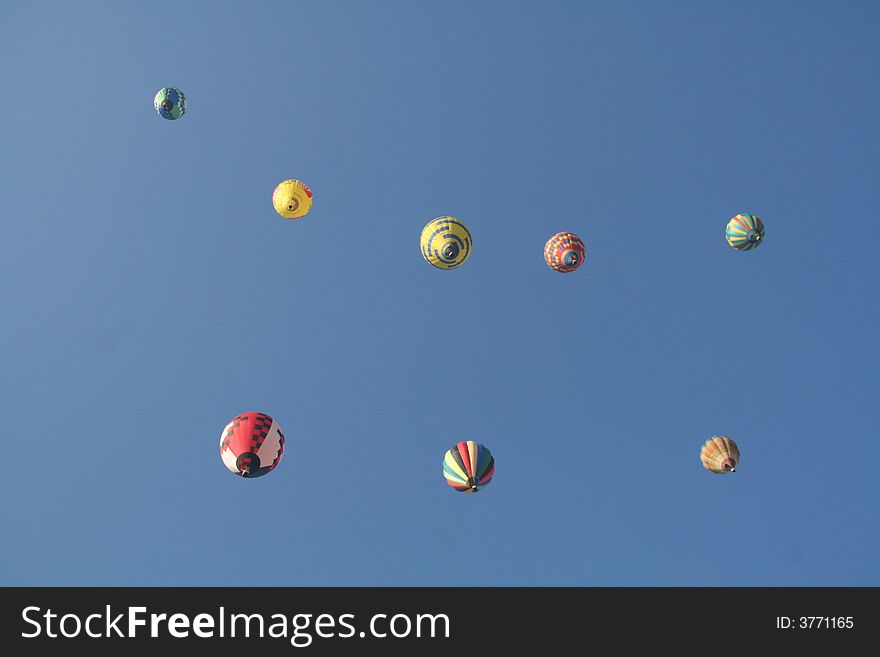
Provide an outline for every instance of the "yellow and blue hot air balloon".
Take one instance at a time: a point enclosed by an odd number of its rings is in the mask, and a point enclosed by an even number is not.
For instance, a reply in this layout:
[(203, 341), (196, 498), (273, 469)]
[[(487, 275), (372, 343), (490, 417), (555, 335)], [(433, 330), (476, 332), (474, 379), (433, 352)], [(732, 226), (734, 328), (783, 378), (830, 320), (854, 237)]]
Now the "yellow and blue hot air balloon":
[(171, 87), (164, 87), (157, 92), (154, 98), (154, 107), (160, 117), (170, 120), (175, 120), (179, 118), (186, 112), (187, 106), (187, 101), (183, 92), (177, 88)]
[(723, 474), (735, 472), (735, 469), (740, 459), (740, 452), (735, 442), (727, 436), (719, 435), (715, 435), (708, 439), (702, 446), (700, 455), (701, 461), (704, 467), (714, 473), (719, 474)]
[(472, 240), (470, 232), (460, 220), (447, 216), (441, 216), (427, 223), (422, 232), (420, 240), (422, 254), (426, 261), (437, 268), (446, 269), (453, 269), (463, 264), (468, 258), (472, 249)]
[(758, 216), (750, 214), (737, 214), (728, 223), (725, 230), (725, 236), (726, 240), (730, 246), (737, 250), (743, 251), (755, 249), (764, 241), (765, 229), (763, 222)]
[(494, 459), (489, 449), (480, 444), (473, 441), (461, 441), (448, 450), (445, 455), (443, 466), (443, 474), (447, 483), (457, 491), (465, 493), (474, 493), (491, 481), (495, 473)]
[(298, 219), (303, 217), (311, 210), (313, 195), (309, 187), (301, 181), (293, 179), (288, 179), (278, 184), (273, 191), (272, 199), (275, 210), (283, 217), (287, 219)]

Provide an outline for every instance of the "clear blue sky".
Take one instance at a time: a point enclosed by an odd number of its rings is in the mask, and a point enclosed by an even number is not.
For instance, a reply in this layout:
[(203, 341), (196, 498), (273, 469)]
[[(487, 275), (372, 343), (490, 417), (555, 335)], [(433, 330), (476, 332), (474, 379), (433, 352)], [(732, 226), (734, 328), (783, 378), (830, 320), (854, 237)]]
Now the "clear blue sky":
[[(0, 585), (880, 585), (880, 478), (878, 474), (878, 140), (880, 4), (872, 2), (14, 2), (0, 5), (0, 178), (3, 256), (0, 266), (0, 407), (6, 422), (0, 513)], [(225, 470), (218, 453), (220, 431), (232, 417), (250, 409), (271, 414), (289, 441), (278, 469), (262, 479), (244, 480)], [(483, 442), (496, 457), (496, 479), (478, 495), (458, 495), (441, 478), (442, 453), (462, 438)], [(423, 261), (417, 240), (424, 223), (443, 214), (467, 223), (476, 247), (462, 268), (442, 272)], [(560, 229), (578, 233), (587, 244), (587, 261), (575, 274), (557, 275), (542, 261), (543, 242)], [(304, 179), (316, 194), (312, 212), (300, 221), (282, 220), (270, 205), (273, 187), (286, 178)], [(714, 476), (701, 467), (698, 448), (712, 434), (729, 434), (743, 451), (736, 475)], [(766, 223), (767, 242), (754, 252), (736, 253), (722, 239), (726, 221), (740, 211), (758, 214)], [(184, 90), (190, 107), (178, 122), (156, 116), (152, 95), (166, 84)]]

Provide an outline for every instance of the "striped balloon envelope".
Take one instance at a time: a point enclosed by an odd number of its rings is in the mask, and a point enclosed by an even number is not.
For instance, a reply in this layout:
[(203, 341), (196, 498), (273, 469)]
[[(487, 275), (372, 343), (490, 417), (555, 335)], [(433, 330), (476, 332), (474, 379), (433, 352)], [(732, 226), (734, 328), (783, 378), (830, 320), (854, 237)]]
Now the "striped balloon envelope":
[(546, 242), (544, 250), (544, 258), (549, 268), (562, 273), (568, 273), (577, 269), (584, 261), (586, 254), (585, 243), (576, 235), (569, 232), (559, 232), (554, 235)]
[(726, 240), (730, 246), (737, 250), (743, 251), (755, 249), (764, 241), (765, 232), (765, 228), (761, 219), (755, 215), (749, 214), (738, 214), (731, 219), (728, 223), (725, 230), (725, 236)]
[(172, 87), (164, 87), (158, 91), (154, 97), (154, 108), (160, 117), (170, 120), (175, 120), (183, 116), (187, 109), (187, 102), (185, 94), (179, 89)]
[(494, 459), (489, 449), (473, 441), (461, 441), (448, 450), (445, 455), (443, 466), (443, 474), (447, 483), (457, 491), (465, 493), (474, 493), (491, 481), (495, 473)]
[(273, 418), (263, 413), (255, 412), (248, 412), (239, 415), (229, 422), (220, 434), (220, 455), (223, 462), (230, 471), (239, 476), (247, 478), (259, 477), (269, 473), (277, 466), (283, 454), (285, 441), (283, 432)]
[(735, 472), (735, 469), (740, 459), (740, 452), (735, 442), (727, 436), (719, 435), (715, 435), (708, 439), (702, 446), (700, 456), (703, 467), (716, 474), (723, 474)]

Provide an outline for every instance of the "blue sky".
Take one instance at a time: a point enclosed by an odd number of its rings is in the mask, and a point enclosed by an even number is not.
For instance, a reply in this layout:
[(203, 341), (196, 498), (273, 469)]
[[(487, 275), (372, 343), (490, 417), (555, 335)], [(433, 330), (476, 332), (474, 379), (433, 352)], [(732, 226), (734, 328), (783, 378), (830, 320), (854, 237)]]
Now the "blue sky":
[[(4, 252), (0, 267), (0, 407), (7, 422), (1, 510), (0, 585), (880, 585), (880, 479), (877, 468), (878, 406), (878, 78), (880, 7), (874, 2), (785, 2), (17, 2), (0, 5), (0, 182)], [(218, 455), (219, 432), (233, 416), (250, 409), (270, 413), (284, 429), (288, 444), (278, 469), (261, 479), (243, 480), (226, 471)], [(417, 240), (425, 222), (443, 214), (466, 222), (476, 245), (465, 266), (444, 272), (423, 262)], [(493, 482), (476, 496), (454, 493), (440, 475), (444, 451), (463, 438), (489, 446), (498, 468)], [(585, 240), (588, 259), (573, 275), (552, 273), (541, 258), (544, 241), (564, 229)], [(282, 220), (270, 205), (273, 187), (286, 178), (303, 179), (316, 194), (312, 212), (299, 222)], [(713, 476), (699, 464), (699, 447), (713, 433), (732, 436), (743, 453), (735, 476)], [(741, 211), (760, 215), (767, 227), (766, 243), (751, 253), (734, 252), (722, 239), (726, 220)], [(188, 94), (188, 113), (173, 123), (154, 114), (152, 95), (168, 84)]]

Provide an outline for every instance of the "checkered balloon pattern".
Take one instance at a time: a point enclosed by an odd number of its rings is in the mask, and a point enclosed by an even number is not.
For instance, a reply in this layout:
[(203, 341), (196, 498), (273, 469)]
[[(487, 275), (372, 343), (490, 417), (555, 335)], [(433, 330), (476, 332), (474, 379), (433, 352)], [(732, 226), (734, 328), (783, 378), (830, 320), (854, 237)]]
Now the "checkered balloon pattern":
[(545, 261), (550, 268), (561, 273), (568, 273), (574, 271), (582, 265), (586, 255), (585, 243), (575, 234), (568, 232), (558, 232), (545, 243), (544, 256)]
[(250, 478), (260, 477), (272, 471), (280, 461), (284, 450), (284, 434), (273, 418), (263, 413), (255, 412), (248, 412), (239, 415), (229, 422), (221, 433), (220, 444), (220, 455), (223, 462), (230, 471), (241, 477)]

